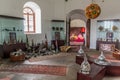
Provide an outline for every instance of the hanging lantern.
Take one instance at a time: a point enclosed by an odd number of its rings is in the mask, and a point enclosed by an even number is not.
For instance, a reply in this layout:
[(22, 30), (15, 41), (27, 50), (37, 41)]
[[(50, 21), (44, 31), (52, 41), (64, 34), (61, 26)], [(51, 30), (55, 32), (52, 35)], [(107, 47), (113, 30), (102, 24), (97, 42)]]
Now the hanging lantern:
[(88, 5), (85, 11), (86, 17), (89, 19), (93, 19), (97, 18), (100, 14), (101, 13), (101, 9), (99, 5), (97, 4), (92, 3), (91, 5), (90, 3), (89, 7)]
[(82, 33), (85, 33), (85, 27), (82, 27), (81, 30)]

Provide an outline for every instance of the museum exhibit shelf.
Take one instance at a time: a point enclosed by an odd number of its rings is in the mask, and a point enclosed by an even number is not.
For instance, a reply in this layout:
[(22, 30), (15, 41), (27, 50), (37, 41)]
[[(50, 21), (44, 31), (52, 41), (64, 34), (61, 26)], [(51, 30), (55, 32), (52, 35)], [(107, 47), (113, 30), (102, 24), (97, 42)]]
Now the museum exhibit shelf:
[(96, 31), (97, 35), (96, 36), (96, 49), (99, 50), (99, 44), (103, 43), (106, 44), (115, 44), (115, 47), (119, 49), (119, 46), (120, 42), (119, 44), (120, 38), (120, 19), (109, 19), (107, 20), (97, 20), (97, 26)]
[(9, 58), (10, 57), (10, 53), (18, 50), (18, 49), (22, 49), (20, 50), (26, 51), (26, 43), (17, 43), (13, 44), (3, 44), (3, 49), (2, 47), (3, 51), (3, 57), (5, 58)]
[(96, 43), (96, 50), (99, 50), (100, 44), (114, 44), (115, 46), (115, 48), (119, 49), (119, 43), (120, 45), (119, 41), (103, 41), (97, 40)]
[(24, 33), (24, 25), (23, 24), (24, 18), (11, 16), (5, 15), (0, 15), (0, 44), (3, 44), (4, 42), (9, 43), (15, 43), (19, 40), (20, 42), (22, 40), (24, 43), (26, 40), (26, 35)]
[(51, 44), (53, 44), (55, 48), (56, 51), (58, 47), (58, 50), (60, 50), (60, 46), (64, 46), (65, 44), (65, 36), (66, 38), (65, 29), (65, 21), (63, 20), (51, 20)]
[(51, 36), (52, 40), (58, 39), (56, 40), (65, 40), (65, 35), (66, 37), (65, 30), (65, 21), (63, 20), (51, 20), (51, 32), (52, 38)]
[(6, 15), (0, 15), (0, 45), (1, 43), (0, 48), (0, 53), (1, 51), (0, 56), (0, 57), (4, 57), (6, 58), (10, 56), (10, 54), (9, 56), (10, 52), (17, 50), (15, 49), (21, 48), (21, 49), (25, 48), (26, 44), (25, 46), (26, 40), (26, 35), (24, 33), (24, 23), (23, 25), (24, 18), (12, 16)]

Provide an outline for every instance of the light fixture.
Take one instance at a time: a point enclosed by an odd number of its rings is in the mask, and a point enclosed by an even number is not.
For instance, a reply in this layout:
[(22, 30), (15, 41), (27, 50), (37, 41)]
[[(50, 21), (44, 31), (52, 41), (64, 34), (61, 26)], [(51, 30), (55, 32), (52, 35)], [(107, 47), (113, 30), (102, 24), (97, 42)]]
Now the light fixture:
[(85, 33), (85, 27), (81, 27), (80, 32)]
[(92, 3), (88, 6), (86, 7), (85, 12), (87, 18), (89, 19), (93, 19), (97, 18), (100, 14), (101, 13), (101, 9), (99, 5), (94, 2), (94, 0), (92, 0)]

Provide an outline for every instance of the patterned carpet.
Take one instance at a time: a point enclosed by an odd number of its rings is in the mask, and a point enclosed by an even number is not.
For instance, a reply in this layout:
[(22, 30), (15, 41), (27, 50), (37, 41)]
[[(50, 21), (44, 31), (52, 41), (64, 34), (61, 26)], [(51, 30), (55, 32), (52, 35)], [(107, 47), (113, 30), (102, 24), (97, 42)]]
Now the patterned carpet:
[(10, 78), (6, 77), (1, 79), (0, 80), (12, 80)]
[(54, 59), (59, 57), (63, 57), (71, 55), (73, 55), (68, 53), (62, 52), (60, 53), (59, 53), (51, 55), (40, 56), (32, 57), (29, 59), (29, 62), (34, 62), (43, 60)]
[(65, 66), (60, 66), (46, 65), (37, 65), (33, 64), (35, 65), (27, 64), (1, 64), (0, 67), (0, 71), (13, 72), (23, 73), (27, 73), (42, 74), (57, 75), (62, 76), (66, 75), (66, 73), (67, 67)]

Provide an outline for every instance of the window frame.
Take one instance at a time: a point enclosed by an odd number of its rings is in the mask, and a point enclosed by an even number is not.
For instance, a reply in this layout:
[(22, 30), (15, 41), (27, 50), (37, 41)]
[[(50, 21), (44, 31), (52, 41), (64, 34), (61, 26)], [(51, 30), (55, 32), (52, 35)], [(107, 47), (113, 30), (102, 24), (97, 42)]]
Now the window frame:
[[(27, 24), (28, 25), (26, 25), (28, 29), (26, 29), (28, 30), (23, 32), (28, 33), (35, 33), (35, 27), (36, 29), (35, 24), (35, 12), (29, 7), (24, 7), (23, 11), (23, 15), (26, 16), (27, 16), (27, 22), (26, 20)], [(33, 20), (33, 27), (32, 25), (33, 31), (30, 31), (30, 27), (29, 29), (30, 25), (30, 19), (29, 18), (32, 14)], [(25, 8), (26, 9), (28, 9), (32, 11), (32, 13), (26, 12), (28, 13), (24, 13)]]

